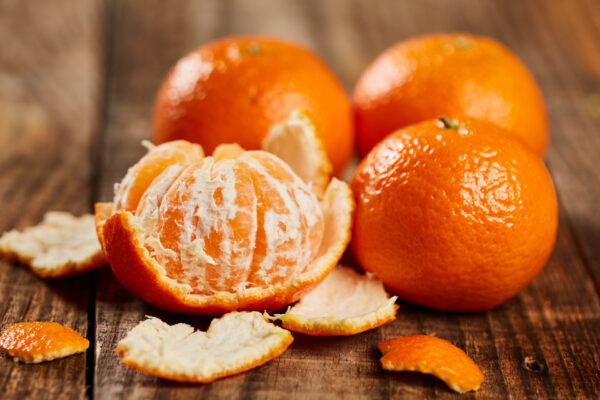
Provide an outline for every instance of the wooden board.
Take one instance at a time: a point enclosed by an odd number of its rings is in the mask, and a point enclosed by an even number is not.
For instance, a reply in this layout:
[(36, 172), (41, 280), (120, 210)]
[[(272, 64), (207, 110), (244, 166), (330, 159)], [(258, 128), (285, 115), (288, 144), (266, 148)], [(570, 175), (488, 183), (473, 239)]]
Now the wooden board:
[[(91, 200), (110, 200), (113, 186), (144, 151), (139, 142), (149, 136), (153, 97), (164, 74), (181, 55), (210, 39), (228, 34), (252, 33), (273, 34), (295, 40), (315, 50), (332, 67), (349, 91), (364, 67), (382, 50), (405, 37), (433, 31), (464, 31), (496, 37), (516, 52), (533, 71), (546, 97), (552, 130), (552, 144), (547, 159), (560, 200), (560, 223), (555, 252), (541, 275), (523, 292), (499, 308), (485, 313), (441, 313), (402, 302), (396, 322), (353, 337), (316, 339), (297, 334), (291, 348), (279, 358), (258, 369), (206, 385), (178, 384), (146, 376), (122, 366), (114, 352), (117, 341), (146, 315), (156, 315), (170, 323), (185, 322), (204, 329), (210, 320), (159, 311), (139, 300), (119, 285), (108, 269), (89, 275), (44, 284), (16, 265), (1, 262), (0, 283), (4, 325), (22, 319), (55, 318), (95, 338), (94, 359), (78, 356), (37, 367), (14, 365), (5, 356), (0, 361), (1, 389), (9, 399), (22, 396), (80, 398), (89, 385), (88, 396), (100, 399), (129, 398), (431, 398), (455, 396), (442, 382), (423, 374), (381, 372), (376, 343), (395, 336), (418, 333), (434, 334), (452, 341), (473, 357), (487, 375), (481, 390), (463, 397), (499, 398), (600, 398), (600, 213), (600, 174), (595, 162), (600, 149), (600, 99), (600, 4), (596, 1), (400, 1), (387, 0), (291, 1), (182, 1), (172, 2), (131, 0), (100, 3), (61, 1), (57, 6), (41, 9), (40, 2), (25, 2), (0, 9), (0, 35), (17, 39), (0, 43), (0, 153), (0, 228), (7, 229), (37, 222), (45, 210), (57, 208), (78, 212), (89, 210)], [(25, 30), (31, 24), (42, 11), (46, 22)], [(85, 66), (79, 71), (68, 70), (70, 63)], [(76, 179), (68, 174), (75, 169)]]
[[(0, 8), (0, 86), (0, 231), (23, 228), (39, 222), (47, 210), (65, 210), (78, 215), (91, 211), (93, 164), (90, 160), (90, 150), (96, 136), (96, 109), (100, 79), (98, 75), (99, 21), (95, 20), (96, 6), (93, 2), (56, 1), (31, 4), (24, 2), (4, 2)], [(43, 281), (21, 266), (0, 260), (0, 311), (2, 328), (16, 322), (35, 320), (53, 320), (71, 327), (84, 335), (88, 334), (89, 308), (93, 311), (94, 299), (89, 297), (95, 290), (92, 274), (47, 281)], [(93, 349), (88, 353), (37, 366), (17, 364), (5, 356), (0, 358), (0, 392), (3, 398), (83, 398), (86, 392), (86, 369), (88, 356), (93, 354)]]

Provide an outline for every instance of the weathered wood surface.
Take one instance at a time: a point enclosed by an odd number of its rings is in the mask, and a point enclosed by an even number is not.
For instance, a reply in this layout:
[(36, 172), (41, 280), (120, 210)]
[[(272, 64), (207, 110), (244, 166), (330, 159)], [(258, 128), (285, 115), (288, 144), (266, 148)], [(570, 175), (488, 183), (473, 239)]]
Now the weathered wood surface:
[[(93, 2), (54, 1), (47, 2), (0, 2), (0, 123), (0, 231), (28, 226), (39, 222), (47, 210), (66, 210), (76, 214), (89, 212), (92, 200), (91, 179), (94, 164), (90, 160), (90, 147), (96, 136), (96, 109), (100, 80), (98, 75), (99, 27), (96, 20), (97, 8)], [(17, 264), (0, 261), (0, 321), (2, 327), (25, 320), (53, 320), (74, 328), (83, 335), (89, 334), (88, 315), (91, 294), (94, 289), (93, 274), (49, 281), (43, 281)], [(0, 397), (17, 399), (30, 398), (82, 398), (86, 391), (86, 368), (91, 352), (36, 366), (17, 364), (4, 355), (0, 358)]]
[(172, 322), (183, 321), (205, 329), (209, 319), (166, 313), (147, 305), (122, 288), (107, 269), (87, 275), (43, 283), (21, 267), (2, 261), (0, 265), (0, 305), (3, 326), (19, 320), (52, 319), (72, 326), (95, 341), (89, 357), (81, 355), (38, 366), (14, 364), (5, 356), (0, 358), (0, 390), (4, 398), (79, 398), (85, 396), (101, 399), (128, 398), (426, 398), (455, 396), (440, 381), (422, 374), (381, 372), (375, 343), (394, 336), (417, 333), (434, 334), (454, 342), (475, 359), (486, 375), (482, 388), (464, 398), (600, 398), (600, 246), (600, 173), (596, 165), (600, 148), (600, 3), (593, 0), (571, 1), (357, 1), (156, 1), (54, 2), (0, 1), (0, 136), (0, 230), (19, 228), (38, 221), (47, 209), (63, 209), (78, 213), (91, 210), (91, 201), (111, 199), (112, 186), (144, 151), (138, 142), (149, 136), (153, 94), (170, 65), (180, 56), (207, 40), (228, 34), (251, 33), (273, 34), (296, 40), (314, 49), (335, 71), (349, 91), (363, 68), (381, 51), (401, 38), (432, 31), (465, 31), (497, 37), (520, 55), (538, 79), (547, 100), (552, 128), (552, 143), (547, 160), (560, 198), (560, 225), (554, 254), (540, 276), (522, 293), (494, 311), (470, 314), (436, 312), (402, 302), (397, 321), (378, 329), (348, 338), (311, 338), (298, 334), (292, 347), (279, 358), (253, 371), (206, 385), (179, 384), (149, 377), (122, 366), (114, 352), (117, 341), (148, 313)]

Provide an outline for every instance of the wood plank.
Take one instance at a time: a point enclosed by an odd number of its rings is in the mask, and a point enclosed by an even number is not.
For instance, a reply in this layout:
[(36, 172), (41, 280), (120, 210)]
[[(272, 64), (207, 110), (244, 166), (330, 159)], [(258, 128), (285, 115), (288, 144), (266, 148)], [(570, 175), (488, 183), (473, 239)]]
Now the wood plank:
[[(117, 341), (146, 314), (158, 316), (171, 323), (181, 321), (205, 328), (209, 320), (163, 312), (141, 302), (120, 286), (107, 270), (101, 273), (96, 306), (98, 347), (94, 393), (97, 398), (181, 398), (206, 396), (212, 398), (253, 397), (268, 398), (426, 398), (454, 396), (444, 384), (427, 375), (383, 373), (378, 364), (376, 342), (396, 336), (417, 333), (435, 334), (459, 345), (479, 363), (487, 376), (480, 392), (464, 396), (488, 398), (599, 398), (600, 302), (591, 276), (598, 270), (597, 227), (598, 174), (592, 165), (599, 150), (592, 117), (585, 111), (584, 94), (597, 90), (590, 55), (580, 58), (571, 53), (596, 46), (597, 42), (576, 47), (573, 42), (596, 31), (599, 12), (593, 2), (580, 2), (575, 6), (554, 2), (452, 1), (345, 1), (326, 2), (270, 1), (145, 2), (115, 2), (113, 31), (109, 113), (104, 139), (100, 199), (111, 199), (113, 183), (120, 180), (128, 167), (144, 152), (138, 141), (149, 136), (152, 99), (161, 80), (170, 65), (188, 50), (219, 35), (242, 33), (269, 33), (293, 39), (314, 48), (335, 70), (348, 90), (365, 66), (384, 48), (403, 38), (424, 32), (460, 30), (497, 37), (518, 53), (533, 70), (546, 96), (551, 116), (553, 145), (548, 158), (561, 201), (561, 217), (556, 249), (545, 270), (524, 292), (501, 307), (486, 313), (442, 313), (403, 303), (396, 321), (381, 328), (352, 337), (314, 339), (299, 334), (291, 348), (279, 358), (256, 370), (206, 385), (183, 385), (145, 376), (122, 366), (114, 352)], [(562, 13), (570, 13), (570, 23), (559, 22)]]
[[(90, 156), (100, 79), (98, 73), (98, 36), (97, 5), (92, 1), (73, 3), (61, 0), (54, 2), (29, 1), (0, 3), (0, 94), (0, 221), (0, 232), (15, 228), (20, 229), (39, 222), (47, 210), (64, 210), (77, 214), (91, 211), (91, 186), (92, 166)], [(88, 323), (88, 302), (93, 284), (90, 275), (43, 281), (16, 263), (0, 261), (0, 311), (2, 328), (16, 322), (35, 320), (52, 320), (73, 328), (85, 336)], [(82, 398), (86, 390), (86, 353), (53, 362), (36, 365), (17, 364), (4, 354), (0, 359), (0, 391), (3, 399), (44, 398)]]

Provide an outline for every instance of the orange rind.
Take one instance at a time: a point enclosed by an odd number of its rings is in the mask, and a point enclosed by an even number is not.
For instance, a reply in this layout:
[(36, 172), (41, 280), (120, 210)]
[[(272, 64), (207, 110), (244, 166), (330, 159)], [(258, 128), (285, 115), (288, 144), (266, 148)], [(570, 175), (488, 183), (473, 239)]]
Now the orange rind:
[(331, 178), (332, 167), (327, 157), (324, 142), (311, 118), (305, 110), (300, 108), (293, 111), (286, 120), (280, 123), (273, 125), (269, 132), (262, 142), (262, 149), (276, 155), (287, 163), (300, 178), (311, 187), (312, 191), (321, 199)]
[(36, 226), (30, 227), (21, 232), (14, 230), (4, 233), (0, 238), (0, 256), (10, 260), (16, 260), (22, 264), (27, 266), (38, 276), (42, 278), (53, 278), (82, 273), (106, 264), (106, 261), (94, 229), (94, 216), (88, 214), (78, 217), (65, 212), (52, 211), (45, 214), (42, 222)]
[(0, 336), (0, 348), (5, 349), (14, 360), (26, 363), (38, 363), (62, 358), (85, 351), (89, 346), (89, 341), (70, 328), (55, 322), (21, 322), (13, 325), (7, 328)]
[(293, 331), (313, 336), (337, 336), (357, 334), (377, 327), (394, 320), (398, 306), (394, 304), (398, 297), (389, 297), (384, 288), (382, 282), (370, 275), (361, 275), (349, 267), (337, 266), (323, 281), (284, 314), (276, 315), (275, 319), (281, 320), (284, 328)]
[[(270, 143), (285, 143), (285, 137), (297, 144), (301, 154), (320, 153), (306, 163), (308, 172), (305, 182), (292, 167), (275, 154), (264, 151), (246, 151), (237, 144), (225, 144), (216, 148), (212, 156), (205, 157), (201, 150), (185, 160), (162, 157), (161, 172), (153, 163), (151, 169), (152, 181), (138, 179), (138, 174), (147, 175), (143, 166), (156, 157), (153, 153), (159, 150), (169, 153), (170, 142), (152, 149), (140, 162), (130, 169), (123, 183), (118, 186), (113, 203), (96, 203), (96, 229), (114, 274), (125, 287), (155, 306), (172, 311), (197, 314), (216, 315), (235, 310), (271, 311), (293, 303), (322, 280), (336, 264), (349, 242), (354, 201), (349, 185), (329, 176), (326, 158), (315, 129), (302, 111), (295, 111), (277, 130), (286, 130), (285, 126), (292, 124), (291, 133), (276, 134)], [(134, 198), (119, 194), (135, 187), (140, 195), (134, 211), (132, 202), (125, 208), (120, 198)], [(274, 144), (274, 152), (286, 156), (286, 148)], [(322, 179), (328, 179), (325, 191), (314, 189), (322, 186)], [(301, 174), (303, 164), (293, 159)]]
[(379, 343), (378, 347), (383, 355), (380, 361), (384, 369), (395, 371), (415, 371), (432, 374), (443, 381), (452, 389), (457, 392), (462, 393), (479, 389), (484, 377), (483, 373), (471, 358), (462, 350), (445, 340), (436, 337), (424, 335), (413, 335), (393, 339)]
[(125, 365), (150, 375), (178, 381), (205, 383), (221, 378), (253, 369), (281, 355), (293, 341), (291, 333), (268, 322), (257, 312), (232, 312), (212, 321), (207, 331), (194, 331), (193, 327), (182, 323), (171, 326), (156, 318), (151, 317), (140, 323), (128, 333), (126, 337), (119, 342), (116, 351)]

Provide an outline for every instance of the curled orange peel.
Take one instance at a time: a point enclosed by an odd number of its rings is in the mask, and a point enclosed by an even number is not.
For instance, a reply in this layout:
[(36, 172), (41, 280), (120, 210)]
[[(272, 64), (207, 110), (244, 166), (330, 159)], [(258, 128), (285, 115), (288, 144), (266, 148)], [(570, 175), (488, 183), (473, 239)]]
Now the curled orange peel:
[(468, 355), (462, 350), (445, 340), (436, 337), (424, 335), (410, 335), (381, 342), (377, 345), (383, 356), (380, 360), (382, 367), (387, 370), (398, 371), (415, 371), (432, 374), (443, 381), (452, 389), (457, 392), (462, 393), (479, 389), (484, 377), (480, 369)]
[(330, 180), (332, 172), (332, 166), (327, 157), (324, 142), (307, 110), (300, 108), (292, 111), (286, 120), (273, 126), (262, 142), (262, 149), (274, 154), (287, 163), (302, 180), (307, 183), (318, 198), (323, 196)]

